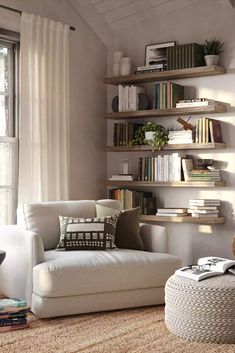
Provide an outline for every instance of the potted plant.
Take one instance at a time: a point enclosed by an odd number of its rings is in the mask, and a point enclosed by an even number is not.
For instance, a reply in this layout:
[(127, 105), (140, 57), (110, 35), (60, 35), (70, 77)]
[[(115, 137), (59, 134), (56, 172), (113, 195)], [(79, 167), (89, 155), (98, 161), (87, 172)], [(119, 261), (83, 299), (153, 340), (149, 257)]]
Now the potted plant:
[(221, 43), (218, 39), (214, 38), (213, 39), (207, 40), (203, 43), (204, 54), (204, 58), (206, 62), (207, 66), (212, 65), (217, 65), (219, 61), (219, 53), (220, 55), (223, 51), (223, 49), (222, 48), (224, 43)]
[(160, 150), (165, 146), (163, 145), (167, 144), (168, 138), (168, 133), (166, 129), (164, 127), (153, 122), (148, 122), (142, 126), (140, 126), (137, 130), (135, 134), (135, 138), (130, 142), (130, 145), (144, 145), (149, 144), (152, 148), (153, 151), (157, 149)]

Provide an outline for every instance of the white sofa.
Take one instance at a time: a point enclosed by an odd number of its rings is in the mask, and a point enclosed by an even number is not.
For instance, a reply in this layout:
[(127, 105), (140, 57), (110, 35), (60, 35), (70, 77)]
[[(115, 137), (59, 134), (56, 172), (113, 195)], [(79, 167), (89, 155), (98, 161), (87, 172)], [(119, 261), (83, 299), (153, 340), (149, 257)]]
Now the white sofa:
[(140, 224), (140, 233), (147, 251), (123, 249), (100, 251), (59, 251), (55, 249), (59, 241), (59, 215), (88, 218), (96, 216), (96, 202), (108, 207), (119, 209), (119, 202), (112, 200), (83, 200), (81, 201), (70, 201), (27, 203), (23, 205), (20, 218), (18, 214), (18, 225), (0, 226), (0, 249), (6, 250), (6, 257), (0, 268), (0, 290), (6, 297), (17, 297), (27, 300), (35, 314), (42, 318), (115, 309), (160, 304), (164, 303), (164, 287), (167, 280), (181, 264), (180, 258), (167, 254), (167, 230), (161, 226), (146, 224)]

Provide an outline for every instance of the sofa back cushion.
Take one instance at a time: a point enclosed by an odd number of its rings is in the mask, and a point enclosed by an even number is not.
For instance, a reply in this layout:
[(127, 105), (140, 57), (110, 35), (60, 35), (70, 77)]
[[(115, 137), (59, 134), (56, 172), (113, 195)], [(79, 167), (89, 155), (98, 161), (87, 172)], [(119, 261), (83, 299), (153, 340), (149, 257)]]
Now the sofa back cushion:
[(118, 208), (120, 206), (118, 201), (105, 199), (96, 201), (92, 200), (64, 201), (38, 202), (23, 203), (18, 211), (17, 223), (24, 228), (36, 233), (40, 235), (44, 245), (44, 249), (47, 250), (56, 248), (60, 237), (60, 231), (59, 216), (90, 218), (96, 217), (96, 202), (105, 206)]

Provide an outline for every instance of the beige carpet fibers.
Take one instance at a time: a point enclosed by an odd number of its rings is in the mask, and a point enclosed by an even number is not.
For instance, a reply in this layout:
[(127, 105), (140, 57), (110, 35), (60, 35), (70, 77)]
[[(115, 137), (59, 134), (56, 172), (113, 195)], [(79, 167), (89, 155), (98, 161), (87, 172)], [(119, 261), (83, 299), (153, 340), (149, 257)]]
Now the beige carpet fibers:
[(81, 315), (51, 319), (39, 320), (31, 316), (31, 327), (27, 329), (12, 332), (0, 333), (0, 353), (6, 353), (10, 352), (25, 353), (29, 352), (38, 353), (74, 353), (78, 352), (87, 353), (181, 353), (235, 353), (235, 345), (224, 345), (190, 342), (174, 336), (166, 328), (164, 322), (164, 306), (153, 307), (133, 309), (110, 312)]

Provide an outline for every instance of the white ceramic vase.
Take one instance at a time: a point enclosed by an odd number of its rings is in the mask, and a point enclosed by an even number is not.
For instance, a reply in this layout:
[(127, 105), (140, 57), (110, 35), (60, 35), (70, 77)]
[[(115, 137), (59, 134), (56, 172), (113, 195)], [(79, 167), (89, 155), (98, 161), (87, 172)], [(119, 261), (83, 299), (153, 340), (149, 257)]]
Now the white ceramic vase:
[(214, 65), (218, 65), (219, 59), (219, 55), (205, 55), (204, 58), (207, 66)]
[(146, 131), (145, 134), (145, 139), (148, 141), (153, 141), (156, 133), (155, 131)]

